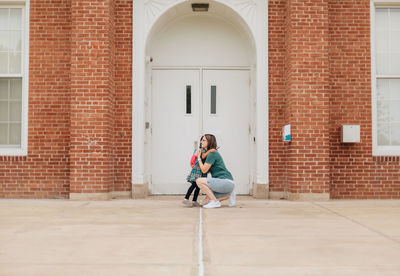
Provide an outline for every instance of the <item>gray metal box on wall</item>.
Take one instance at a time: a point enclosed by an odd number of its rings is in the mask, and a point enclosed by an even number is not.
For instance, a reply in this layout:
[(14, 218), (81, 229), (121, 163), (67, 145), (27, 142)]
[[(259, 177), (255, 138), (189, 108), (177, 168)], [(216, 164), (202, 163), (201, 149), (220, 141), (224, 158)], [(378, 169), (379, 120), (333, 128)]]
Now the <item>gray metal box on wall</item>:
[(360, 141), (360, 125), (342, 125), (341, 128), (341, 142), (344, 143), (359, 143)]

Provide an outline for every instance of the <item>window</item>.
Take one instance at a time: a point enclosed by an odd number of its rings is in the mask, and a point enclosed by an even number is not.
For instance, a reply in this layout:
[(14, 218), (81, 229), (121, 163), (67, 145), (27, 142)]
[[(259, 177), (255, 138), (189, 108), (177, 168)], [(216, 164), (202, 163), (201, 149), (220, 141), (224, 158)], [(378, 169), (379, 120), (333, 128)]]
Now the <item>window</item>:
[(400, 7), (382, 7), (378, 6), (373, 7), (372, 18), (371, 22), (375, 25), (371, 28), (372, 32), (371, 38), (372, 52), (372, 97), (373, 129), (373, 155), (400, 155), (400, 56)]
[(191, 110), (191, 106), (192, 102), (191, 97), (191, 85), (187, 85), (186, 88), (186, 114), (190, 114), (192, 113)]
[(0, 155), (26, 155), (27, 151), (27, 91), (28, 75), (27, 71), (28, 65), (28, 36), (27, 32), (28, 28), (26, 23), (28, 19), (27, 12), (24, 5), (17, 5), (13, 6), (7, 5), (2, 5), (0, 0)]
[(211, 95), (210, 102), (210, 114), (216, 114), (217, 112), (216, 107), (217, 109), (217, 101), (216, 86), (212, 85), (214, 86), (211, 86), (211, 92), (210, 97)]

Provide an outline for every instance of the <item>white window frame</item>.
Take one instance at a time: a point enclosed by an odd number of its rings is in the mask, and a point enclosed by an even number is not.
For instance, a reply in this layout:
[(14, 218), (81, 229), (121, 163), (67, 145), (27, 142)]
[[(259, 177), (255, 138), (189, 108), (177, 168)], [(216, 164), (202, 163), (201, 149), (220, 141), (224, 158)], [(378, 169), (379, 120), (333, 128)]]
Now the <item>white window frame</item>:
[(375, 12), (376, 8), (400, 8), (400, 0), (370, 0), (370, 5), (371, 43), (371, 87), (372, 91), (371, 95), (372, 111), (372, 150), (373, 156), (400, 156), (400, 146), (378, 146), (378, 136), (377, 107), (377, 92), (376, 90), (377, 78), (383, 79), (386, 78), (400, 78), (400, 76), (395, 75), (385, 76), (381, 75), (377, 76), (376, 71), (376, 61), (375, 57), (376, 52), (375, 45)]
[[(21, 118), (21, 143), (20, 147), (7, 147), (6, 145), (2, 146), (0, 144), (0, 156), (26, 156), (28, 147), (27, 148), (28, 136), (28, 100), (29, 78), (29, 25), (30, 19), (29, 14), (30, 0), (22, 1), (10, 1), (0, 0), (0, 8), (22, 8), (23, 14), (23, 32), (24, 32), (22, 44), (23, 45), (22, 68), (23, 66), (22, 74), (22, 88), (21, 107), (22, 111)], [(9, 74), (5, 75), (0, 75), (0, 77), (21, 77), (20, 75), (14, 75)]]

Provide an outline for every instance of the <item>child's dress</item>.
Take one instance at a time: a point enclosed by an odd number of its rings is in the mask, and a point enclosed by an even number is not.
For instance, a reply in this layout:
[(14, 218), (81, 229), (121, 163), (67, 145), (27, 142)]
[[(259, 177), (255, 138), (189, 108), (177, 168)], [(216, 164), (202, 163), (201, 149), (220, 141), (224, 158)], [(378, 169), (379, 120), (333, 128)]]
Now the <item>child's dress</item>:
[[(187, 181), (191, 183), (196, 181), (196, 179), (204, 176), (204, 174), (202, 172), (198, 162), (197, 157), (195, 154), (196, 151), (195, 151), (191, 159), (191, 163), (192, 169), (188, 176), (187, 177)], [(205, 151), (206, 153), (205, 149), (202, 149), (203, 154)], [(194, 165), (193, 163), (194, 161)]]

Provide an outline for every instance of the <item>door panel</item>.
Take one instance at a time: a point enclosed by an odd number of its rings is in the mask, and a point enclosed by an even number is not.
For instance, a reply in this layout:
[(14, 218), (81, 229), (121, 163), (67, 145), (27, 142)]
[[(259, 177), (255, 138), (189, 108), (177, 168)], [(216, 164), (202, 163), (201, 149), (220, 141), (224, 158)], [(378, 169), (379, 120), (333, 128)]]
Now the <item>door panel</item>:
[[(198, 142), (201, 134), (211, 133), (216, 136), (220, 152), (228, 169), (233, 175), (236, 185), (236, 192), (240, 194), (248, 194), (250, 186), (249, 147), (249, 128), (250, 120), (249, 115), (250, 107), (249, 70), (203, 70), (201, 74), (200, 70), (152, 70), (152, 102), (151, 175), (152, 175), (150, 188), (152, 194), (184, 194), (187, 190), (186, 177), (191, 170), (189, 162), (195, 146), (194, 142)], [(200, 82), (203, 86), (200, 92)], [(188, 94), (191, 99), (187, 99)]]
[(249, 193), (250, 184), (249, 149), (249, 129), (250, 125), (249, 110), (250, 105), (249, 88), (249, 70), (203, 70), (203, 115), (202, 117), (203, 133), (210, 133), (216, 136), (218, 147), (227, 168), (232, 173), (236, 186), (236, 193), (245, 194)]
[[(186, 193), (188, 186), (186, 183), (186, 177), (191, 169), (189, 161), (194, 149), (194, 142), (199, 140), (199, 70), (153, 70), (152, 97), (152, 144), (151, 169), (152, 177), (151, 194), (181, 194)], [(189, 109), (187, 98), (188, 93), (191, 97), (191, 103)]]

